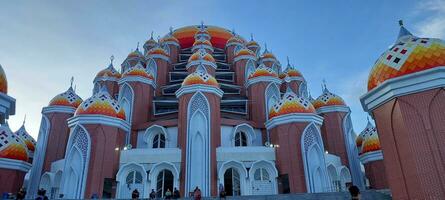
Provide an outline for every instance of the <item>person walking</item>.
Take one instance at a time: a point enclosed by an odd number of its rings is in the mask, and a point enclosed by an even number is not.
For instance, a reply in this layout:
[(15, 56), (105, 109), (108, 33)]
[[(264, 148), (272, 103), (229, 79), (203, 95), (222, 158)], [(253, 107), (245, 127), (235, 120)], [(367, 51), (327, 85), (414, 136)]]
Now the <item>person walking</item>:
[(16, 197), (17, 200), (21, 200), (25, 199), (26, 194), (26, 190), (23, 188), (21, 188), (17, 194)]
[(167, 189), (166, 193), (165, 194), (165, 199), (171, 199), (172, 197), (172, 191), (171, 193), (170, 189)]
[(173, 199), (179, 199), (180, 197), (180, 192), (179, 191), (175, 186), (173, 194)]
[(132, 200), (135, 200), (139, 199), (139, 195), (140, 195), (138, 190), (136, 188), (132, 193)]
[(194, 191), (194, 199), (197, 200), (201, 200), (202, 196), (200, 195), (202, 195), (201, 191), (197, 186)]
[(350, 189), (348, 189), (351, 195), (351, 200), (359, 200), (361, 199), (360, 190), (357, 186), (353, 185), (350, 187), (348, 188)]
[(151, 199), (155, 199), (156, 197), (156, 193), (153, 188), (152, 191), (149, 195), (150, 200)]

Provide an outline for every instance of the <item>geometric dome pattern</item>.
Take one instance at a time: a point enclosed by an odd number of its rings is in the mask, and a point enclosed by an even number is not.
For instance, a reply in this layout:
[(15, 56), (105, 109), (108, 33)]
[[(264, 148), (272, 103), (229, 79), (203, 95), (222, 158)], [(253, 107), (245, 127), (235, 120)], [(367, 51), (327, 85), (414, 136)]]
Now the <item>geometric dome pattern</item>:
[(210, 46), (211, 47), (212, 45), (210, 41), (203, 38), (199, 38), (201, 39), (195, 40), (195, 43), (194, 41), (193, 46), (202, 45)]
[(122, 75), (122, 77), (138, 76), (144, 78), (151, 79), (149, 80), (154, 80), (154, 78), (152, 74), (145, 69), (142, 65), (139, 64), (126, 70)]
[(302, 73), (296, 69), (295, 68), (295, 67), (288, 63), (287, 67), (286, 68), (286, 69), (278, 76), (282, 79), (286, 77), (303, 77)]
[(235, 57), (235, 58), (241, 56), (249, 56), (256, 57), (256, 54), (252, 51), (246, 48), (243, 48), (236, 52)]
[[(362, 146), (358, 147), (359, 151), (359, 155), (361, 155), (367, 153), (381, 150), (380, 142), (376, 128), (368, 121), (368, 123), (365, 129), (361, 132), (359, 136), (361, 139), (362, 140), (361, 145)], [(361, 142), (356, 140), (356, 145), (361, 144), (359, 143)]]
[(0, 128), (0, 158), (5, 158), (24, 161), (27, 162), (29, 158), (29, 156), (27, 148), (25, 144), (20, 138), (20, 137), (12, 133), (12, 132), (7, 125), (2, 125)]
[(198, 70), (188, 75), (184, 80), (182, 84), (182, 86), (196, 85), (198, 84), (207, 85), (219, 88), (219, 85), (216, 79), (211, 75), (207, 73), (203, 70), (199, 70), (198, 68)]
[(133, 51), (128, 54), (127, 58), (143, 58), (143, 54), (137, 49)]
[(124, 120), (126, 119), (124, 109), (119, 105), (117, 101), (113, 99), (106, 89), (106, 87), (102, 87), (98, 92), (91, 97), (85, 100), (77, 109), (75, 113), (75, 116), (84, 115), (102, 115), (117, 118)]
[(249, 75), (248, 79), (250, 79), (258, 77), (265, 77), (263, 76), (270, 77), (278, 77), (277, 73), (272, 69), (264, 66), (265, 65), (260, 65), (256, 70)]
[(246, 42), (237, 35), (235, 35), (228, 40), (226, 45), (233, 44), (239, 44), (241, 45), (245, 43)]
[(95, 79), (98, 78), (106, 78), (110, 77), (118, 79), (121, 78), (121, 74), (114, 68), (112, 64), (111, 63), (108, 67), (102, 70), (98, 73), (97, 74)]
[(147, 55), (162, 55), (168, 57), (169, 57), (169, 55), (163, 48), (159, 47), (155, 47), (151, 49), (147, 52)]
[(369, 75), (368, 82), (368, 91), (369, 91), (378, 86), (387, 80), (406, 75), (429, 69), (441, 66), (445, 66), (445, 42), (439, 39), (429, 38), (419, 38), (414, 36), (402, 26), (401, 29), (401, 34), (399, 34), (399, 38), (393, 46), (381, 55), (374, 65)]
[(288, 114), (301, 113), (315, 113), (315, 109), (312, 104), (308, 100), (301, 96), (296, 95), (296, 94), (289, 89), (288, 90), (283, 96), (281, 100), (274, 105), (271, 109), (269, 113), (269, 119), (271, 119), (275, 117), (284, 115)]
[(71, 87), (66, 91), (56, 96), (50, 101), (49, 106), (66, 106), (76, 108), (81, 104), (83, 100), (76, 94), (72, 87)]
[[(210, 41), (213, 46), (222, 49), (224, 49), (228, 39), (232, 37), (234, 35), (229, 30), (219, 27), (209, 25), (205, 25), (205, 31), (209, 34), (211, 38)], [(179, 45), (180, 43), (181, 48), (185, 48), (192, 47), (192, 46), (195, 41), (195, 37), (194, 37), (197, 32), (201, 30), (201, 25), (196, 25), (192, 26), (188, 26), (177, 29), (173, 31), (173, 36), (179, 40)]]
[(329, 91), (327, 88), (325, 88), (323, 94), (320, 96), (314, 101), (312, 103), (316, 110), (317, 109), (326, 106), (345, 106), (346, 104), (343, 99), (339, 96), (330, 92)]
[(0, 66), (0, 92), (6, 94), (7, 94), (8, 89), (8, 85), (6, 75), (1, 65)]
[(34, 152), (35, 150), (36, 145), (36, 141), (34, 139), (26, 130), (24, 125), (22, 125), (19, 130), (18, 129), (15, 133), (25, 144), (27, 148), (30, 152)]

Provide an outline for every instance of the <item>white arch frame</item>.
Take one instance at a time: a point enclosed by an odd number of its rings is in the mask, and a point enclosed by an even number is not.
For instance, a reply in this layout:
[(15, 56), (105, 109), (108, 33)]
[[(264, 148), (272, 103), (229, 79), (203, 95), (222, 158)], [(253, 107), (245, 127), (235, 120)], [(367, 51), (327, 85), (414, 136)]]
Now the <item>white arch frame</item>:
[(298, 93), (299, 95), (304, 97), (307, 98), (308, 98), (309, 94), (308, 96), (307, 85), (306, 81), (303, 80), (300, 84), (298, 89)]
[[(188, 104), (187, 109), (187, 134), (186, 157), (186, 166), (185, 191), (191, 191), (195, 188), (191, 184), (192, 177), (189, 177), (191, 172), (192, 164), (190, 160), (191, 150), (191, 141), (193, 140), (191, 132), (191, 121), (197, 113), (201, 113), (204, 117), (206, 121), (206, 131), (205, 135), (200, 134), (202, 135), (204, 144), (206, 144), (204, 153), (205, 158), (204, 165), (205, 182), (202, 190), (203, 196), (210, 196), (210, 180), (211, 174), (210, 163), (211, 135), (211, 109), (210, 104), (208, 100), (205, 95), (201, 92), (196, 92), (191, 98)], [(204, 100), (205, 105), (198, 107), (192, 114), (192, 106), (194, 102), (200, 95)]]
[(245, 78), (245, 82), (247, 82), (248, 78), (249, 78), (250, 74), (254, 72), (256, 68), (256, 65), (254, 61), (250, 59), (246, 62), (246, 65), (244, 69), (245, 71), (245, 75), (244, 73)]
[(43, 168), (43, 163), (45, 158), (46, 150), (51, 123), (44, 113), (42, 116), (37, 144), (32, 166), (31, 172), (27, 187), (28, 188), (28, 192), (27, 197), (28, 198), (34, 199), (37, 195), (38, 185), (39, 187), (41, 177), (41, 173)]
[[(243, 164), (241, 162), (233, 160), (229, 160), (231, 161), (227, 161), (222, 164), (218, 171), (218, 185), (222, 184), (225, 189), (224, 180), (224, 175), (227, 170), (231, 168), (237, 169), (237, 170), (240, 175), (240, 182), (241, 196), (248, 195), (250, 190), (249, 189), (248, 183), (247, 178), (248, 180), (248, 174), (247, 170)], [(220, 192), (219, 190), (218, 193)]]
[(244, 131), (242, 132), (246, 133), (247, 141), (247, 146), (252, 146), (254, 141), (256, 140), (256, 135), (254, 130), (252, 126), (246, 123), (242, 123), (234, 127), (231, 136), (231, 143), (234, 148), (235, 146), (236, 133), (239, 131)]
[[(278, 171), (275, 166), (275, 164), (270, 161), (264, 160), (259, 160), (255, 162), (254, 162), (251, 167), (249, 171), (249, 177), (250, 181), (249, 182), (252, 187), (249, 188), (251, 188), (253, 187), (254, 175), (257, 169), (264, 168), (269, 174), (269, 178), (272, 183), (273, 187), (273, 194), (278, 194), (277, 177), (278, 179)], [(252, 190), (250, 194), (254, 194)]]
[(281, 69), (279, 65), (275, 62), (274, 62), (271, 67), (271, 69), (277, 73), (278, 74), (280, 74), (280, 70), (281, 72), (280, 68)]
[(279, 102), (280, 98), (280, 92), (279, 88), (276, 83), (271, 82), (266, 88), (265, 93), (265, 99), (266, 121), (270, 120), (269, 119), (269, 115), (270, 109), (275, 105), (269, 105), (269, 101), (272, 97), (273, 98), (275, 99), (275, 103)]
[(53, 184), (53, 174), (49, 172), (44, 172), (46, 173), (42, 174), (39, 185), (39, 189), (42, 188), (46, 190), (48, 195), (52, 194), (51, 193), (51, 189)]
[(351, 118), (351, 112), (348, 112), (344, 118), (343, 121), (343, 129), (345, 140), (345, 142), (347, 153), (349, 164), (350, 173), (353, 183), (360, 188), (363, 189), (365, 188), (365, 184), (363, 180), (365, 179), (365, 175), (362, 173), (359, 159), (358, 154), (358, 150), (355, 141), (356, 136), (353, 129)]
[(174, 180), (173, 187), (175, 187), (179, 189), (180, 183), (180, 179), (179, 175), (180, 175), (179, 171), (176, 166), (172, 163), (168, 162), (162, 162), (154, 165), (152, 167), (150, 171), (149, 178), (149, 184), (150, 188), (146, 191), (151, 191), (153, 188), (156, 192), (157, 182), (157, 177), (161, 171), (162, 172), (164, 170), (168, 170), (172, 172)]
[(341, 184), (341, 189), (344, 191), (346, 191), (346, 183), (348, 182), (352, 182), (352, 177), (350, 171), (347, 167), (343, 166), (341, 167), (339, 167), (338, 172), (339, 176), (339, 180)]
[[(84, 159), (82, 160), (81, 165), (83, 167), (82, 174), (78, 176), (81, 180), (80, 190), (76, 195), (75, 193), (75, 198), (84, 198), (86, 184), (88, 176), (88, 172), (90, 156), (91, 148), (91, 138), (86, 128), (81, 125), (76, 125), (72, 130), (70, 134), (65, 155), (65, 162), (63, 172), (69, 172), (71, 167), (69, 161), (72, 155), (74, 155), (74, 151), (78, 151), (82, 155), (83, 153), (86, 154)], [(76, 145), (78, 144), (73, 143), (74, 138), (79, 131), (83, 131), (87, 139), (86, 143), (87, 147), (86, 146), (85, 152), (82, 152), (81, 148)], [(66, 195), (66, 189), (72, 186), (66, 184), (69, 174), (69, 173), (63, 173), (61, 186), (62, 194)]]
[[(63, 174), (63, 170), (58, 170), (55, 174), (54, 172), (54, 176), (52, 188), (54, 188), (54, 191), (56, 193), (53, 194), (54, 198), (59, 198), (60, 191), (61, 187), (61, 183)], [(53, 191), (53, 190), (51, 191), (52, 193)]]
[(336, 185), (337, 187), (337, 185), (333, 183), (339, 181), (339, 176), (337, 170), (337, 169), (333, 163), (329, 163), (326, 168), (328, 173), (328, 175), (330, 182), (331, 191), (336, 192), (337, 190)]
[(148, 148), (152, 149), (153, 147), (153, 140), (157, 133), (159, 133), (164, 134), (165, 138), (165, 148), (169, 148), (170, 146), (170, 142), (169, 135), (167, 129), (162, 126), (157, 125), (153, 125), (146, 129), (146, 130), (143, 136), (143, 140), (148, 146)]
[(119, 198), (123, 198), (121, 188), (126, 185), (126, 178), (130, 172), (137, 171), (141, 173), (143, 181), (142, 180), (143, 187), (143, 191), (139, 191), (140, 194), (142, 194), (142, 198), (147, 197), (148, 197), (149, 189), (148, 191), (147, 185), (148, 187), (147, 178), (147, 173), (145, 168), (143, 165), (136, 163), (133, 162), (122, 165), (116, 175), (116, 179), (118, 183), (117, 189), (116, 192), (116, 197)]
[(149, 58), (147, 61), (146, 69), (153, 75), (155, 82), (157, 79), (157, 70), (158, 72), (157, 67), (158, 69), (156, 61), (152, 58)]
[[(316, 170), (314, 170), (314, 166), (309, 166), (309, 161), (310, 161), (307, 157), (307, 153), (313, 148), (317, 149), (319, 156), (319, 165), (321, 173), (323, 179), (322, 184), (323, 191), (326, 191), (330, 184), (327, 185), (328, 180), (327, 175), (328, 177), (324, 156), (324, 148), (320, 132), (319, 127), (315, 125), (316, 124), (312, 122), (306, 126), (301, 137), (301, 149), (303, 161), (306, 183), (307, 192), (314, 193), (315, 189), (313, 183), (313, 174)], [(314, 134), (315, 140), (312, 144), (309, 144), (306, 148), (305, 141), (306, 134)], [(309, 132), (313, 130), (316, 132)], [(306, 150), (307, 147), (307, 152)]]
[(127, 102), (129, 105), (129, 111), (125, 110), (126, 121), (128, 121), (130, 125), (131, 123), (132, 125), (132, 120), (134, 103), (134, 99), (135, 93), (132, 87), (127, 83), (123, 83), (120, 88), (119, 93), (119, 104), (125, 109), (123, 102)]

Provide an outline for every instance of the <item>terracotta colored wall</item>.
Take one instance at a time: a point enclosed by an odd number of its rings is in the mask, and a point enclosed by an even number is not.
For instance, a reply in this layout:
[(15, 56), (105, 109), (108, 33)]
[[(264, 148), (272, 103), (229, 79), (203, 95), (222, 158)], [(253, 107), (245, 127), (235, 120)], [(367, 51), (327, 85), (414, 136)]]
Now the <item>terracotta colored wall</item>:
[(163, 86), (167, 85), (169, 78), (168, 79), (169, 73), (169, 63), (166, 61), (159, 58), (156, 58), (154, 59), (157, 65), (157, 75), (156, 82), (157, 86), (156, 91), (156, 95), (161, 95), (162, 93), (162, 86)]
[(235, 46), (233, 45), (228, 47), (227, 47), (225, 52), (226, 54), (227, 62), (228, 64), (232, 64), (233, 63), (234, 55), (234, 50)]
[(389, 188), (386, 177), (385, 168), (383, 160), (379, 160), (377, 161), (369, 162), (365, 164), (364, 164), (366, 175), (370, 183), (370, 188), (373, 189), (385, 189)]
[(43, 165), (42, 171), (40, 175), (44, 172), (50, 171), (52, 162), (62, 159), (65, 157), (66, 146), (68, 141), (70, 130), (67, 123), (67, 119), (73, 116), (72, 114), (64, 113), (49, 113), (44, 115), (49, 119), (50, 125), (48, 133), (48, 138)]
[(288, 124), (280, 125), (270, 130), (270, 134), (271, 140), (273, 144), (278, 144), (280, 148), (276, 148), (276, 164), (280, 175), (288, 174), (289, 179), (290, 193), (303, 193), (307, 192), (306, 184), (303, 161), (301, 149), (301, 137), (304, 130), (308, 123), (292, 123)]
[(154, 94), (154, 88), (150, 85), (138, 82), (128, 82), (132, 88), (134, 92), (134, 97), (132, 119), (132, 128), (131, 126), (132, 131), (131, 136), (130, 143), (135, 147), (137, 143), (137, 133), (136, 128), (137, 126), (146, 122), (150, 119), (153, 114), (152, 109), (152, 102)]
[[(211, 179), (210, 177), (211, 186), (210, 191), (212, 196), (216, 196), (218, 191), (217, 184), (218, 177), (217, 173), (216, 148), (220, 146), (221, 142), (220, 131), (221, 133), (220, 124), (221, 126), (220, 109), (220, 97), (213, 94), (203, 93), (206, 97), (210, 104), (211, 124), (210, 122), (211, 140), (210, 158), (211, 164), (210, 163)], [(188, 195), (185, 189), (186, 160), (187, 124), (187, 115), (188, 103), (194, 94), (186, 94), (180, 97), (179, 102), (178, 134), (178, 143), (181, 150), (181, 161), (180, 190), (183, 191), (181, 195)]]
[(343, 126), (343, 120), (347, 113), (341, 112), (329, 112), (321, 114), (324, 119), (321, 129), (321, 133), (325, 149), (330, 153), (339, 156), (343, 165), (349, 166), (348, 156), (345, 141)]
[(118, 95), (119, 91), (119, 86), (117, 82), (113, 81), (103, 81), (102, 84), (104, 84), (106, 86), (109, 93), (114, 98)]
[[(168, 45), (170, 49), (170, 59), (171, 63), (177, 63), (179, 58), (179, 47), (170, 44)], [(171, 68), (170, 71), (172, 70)]]
[(19, 191), (23, 184), (24, 178), (26, 173), (22, 171), (0, 168), (0, 195), (4, 193), (11, 193), (15, 194)]
[(88, 176), (86, 186), (85, 198), (90, 198), (93, 194), (97, 194), (101, 199), (103, 190), (104, 178), (113, 178), (114, 180), (119, 168), (119, 151), (114, 150), (116, 147), (123, 148), (125, 144), (125, 132), (122, 130), (115, 127), (108, 126), (102, 125), (84, 125), (84, 126), (90, 135), (91, 139), (91, 148), (90, 159), (88, 169)]
[(264, 124), (266, 120), (265, 96), (265, 91), (270, 82), (260, 82), (249, 86), (247, 90), (248, 98), (248, 103), (249, 119), (255, 123), (263, 128), (264, 128)]
[(389, 185), (393, 195), (394, 199), (445, 199), (445, 145), (445, 114), (445, 92), (443, 88), (435, 89), (396, 98), (384, 104), (372, 111), (375, 119), (384, 156), (384, 164)]
[(242, 60), (240, 60), (234, 63), (232, 70), (235, 72), (235, 84), (243, 88), (243, 93), (242, 91), (243, 95), (245, 90), (245, 74), (246, 64), (248, 60), (244, 59)]

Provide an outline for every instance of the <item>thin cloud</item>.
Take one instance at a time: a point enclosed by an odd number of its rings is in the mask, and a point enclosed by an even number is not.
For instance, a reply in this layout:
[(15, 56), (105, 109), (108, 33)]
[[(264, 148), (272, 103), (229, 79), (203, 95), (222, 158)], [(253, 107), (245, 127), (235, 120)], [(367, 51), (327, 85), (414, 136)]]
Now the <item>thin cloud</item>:
[(445, 38), (445, 0), (430, 0), (428, 1), (423, 1), (419, 3), (417, 8), (416, 13), (422, 14), (423, 13), (431, 13), (431, 15), (423, 20), (417, 23), (415, 27), (420, 35), (421, 36), (439, 38)]

